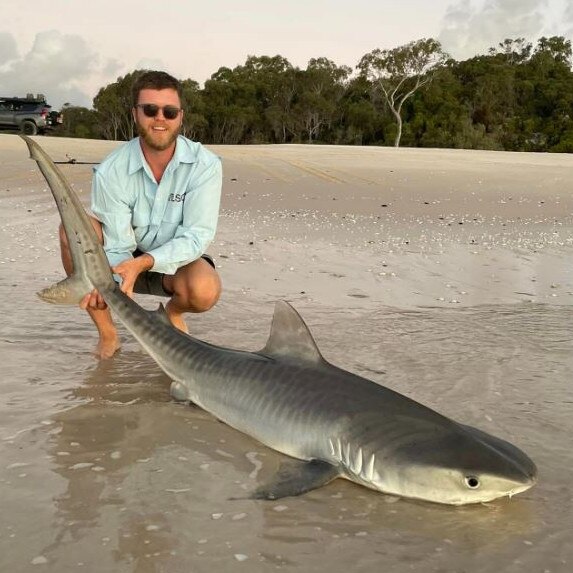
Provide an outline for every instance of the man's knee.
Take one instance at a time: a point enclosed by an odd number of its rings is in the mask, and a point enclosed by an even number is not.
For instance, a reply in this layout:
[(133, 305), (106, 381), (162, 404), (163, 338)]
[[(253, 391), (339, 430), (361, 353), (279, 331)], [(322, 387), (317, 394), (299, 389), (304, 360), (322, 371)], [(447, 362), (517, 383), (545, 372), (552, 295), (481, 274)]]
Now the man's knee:
[(184, 299), (185, 305), (189, 307), (192, 312), (204, 312), (212, 308), (217, 302), (221, 293), (221, 282), (217, 273), (206, 261), (200, 260), (198, 265), (193, 268), (186, 269), (174, 282), (174, 288), (175, 294)]
[(198, 278), (189, 285), (189, 300), (195, 312), (204, 312), (212, 308), (217, 302), (220, 296), (221, 290), (221, 285), (220, 280), (214, 272), (215, 276), (209, 275)]

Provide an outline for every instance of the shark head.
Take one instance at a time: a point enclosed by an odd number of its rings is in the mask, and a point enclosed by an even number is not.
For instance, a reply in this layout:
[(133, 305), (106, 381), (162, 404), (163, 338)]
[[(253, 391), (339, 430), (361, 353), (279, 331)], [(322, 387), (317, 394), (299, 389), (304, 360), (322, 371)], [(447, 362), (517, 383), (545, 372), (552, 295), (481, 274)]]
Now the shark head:
[(444, 504), (460, 505), (486, 502), (520, 493), (532, 487), (537, 482), (537, 469), (528, 456), (512, 444), (471, 427), (460, 424), (402, 395), (340, 370), (325, 363), (307, 327), (295, 310), (286, 303), (277, 303), (269, 340), (261, 353), (278, 361), (296, 361), (316, 368), (324, 380), (339, 379), (339, 385), (333, 385), (342, 395), (347, 388), (353, 388), (342, 401), (333, 393), (332, 402), (327, 402), (329, 412), (336, 418), (337, 431), (329, 436), (321, 436), (318, 441), (325, 444), (324, 460), (339, 468), (341, 475), (376, 490), (393, 495)]
[(451, 505), (461, 505), (487, 502), (504, 497), (511, 497), (532, 487), (537, 482), (537, 468), (531, 459), (521, 450), (509, 443), (479, 430), (452, 422), (452, 426), (423, 436), (411, 434), (417, 438), (404, 440), (393, 449), (393, 464), (385, 464), (383, 452), (375, 456), (376, 462), (372, 464), (370, 487), (398, 496)]

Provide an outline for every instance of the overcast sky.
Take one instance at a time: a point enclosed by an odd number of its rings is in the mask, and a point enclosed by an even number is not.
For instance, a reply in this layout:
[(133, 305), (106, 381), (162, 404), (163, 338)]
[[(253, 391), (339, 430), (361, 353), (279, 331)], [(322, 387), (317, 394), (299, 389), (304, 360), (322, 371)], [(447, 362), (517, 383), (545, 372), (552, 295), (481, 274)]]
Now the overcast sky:
[(506, 38), (524, 37), (534, 42), (543, 35), (573, 36), (573, 0), (287, 0), (276, 4), (268, 0), (202, 0), (168, 0), (164, 2), (148, 2), (144, 0), (92, 0), (84, 3), (73, 0), (2, 0), (2, 16), (0, 20), (0, 96), (42, 92), (56, 109), (66, 102), (90, 107), (98, 89), (136, 68), (163, 69), (182, 79), (191, 78), (202, 83), (221, 66), (233, 67), (244, 63), (248, 55), (281, 55), (297, 66), (305, 67), (310, 58), (327, 57), (339, 65), (355, 66), (363, 55), (376, 48), (390, 49), (418, 39), (432, 37), (441, 41), (445, 50), (458, 60), (485, 52)]

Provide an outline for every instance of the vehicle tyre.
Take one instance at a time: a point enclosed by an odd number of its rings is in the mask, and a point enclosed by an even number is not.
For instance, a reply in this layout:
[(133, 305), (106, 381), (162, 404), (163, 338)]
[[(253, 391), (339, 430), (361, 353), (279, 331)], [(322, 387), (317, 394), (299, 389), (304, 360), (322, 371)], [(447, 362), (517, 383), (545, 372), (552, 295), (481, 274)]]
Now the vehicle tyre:
[(32, 121), (26, 120), (28, 121), (24, 121), (21, 128), (22, 132), (26, 135), (32, 136), (37, 134), (38, 133), (38, 129), (35, 123)]

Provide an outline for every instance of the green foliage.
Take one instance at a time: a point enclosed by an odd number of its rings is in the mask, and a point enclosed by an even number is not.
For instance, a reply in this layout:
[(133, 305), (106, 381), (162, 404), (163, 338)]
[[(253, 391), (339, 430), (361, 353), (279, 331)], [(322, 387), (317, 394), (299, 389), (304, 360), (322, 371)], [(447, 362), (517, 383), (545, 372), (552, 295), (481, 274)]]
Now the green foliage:
[(202, 92), (198, 83), (190, 79), (182, 81), (182, 100), (181, 104), (184, 112), (181, 133), (190, 139), (199, 140), (203, 139), (208, 127), (208, 122), (205, 116), (205, 105)]
[(70, 137), (92, 139), (98, 139), (102, 137), (102, 133), (99, 124), (97, 112), (84, 107), (74, 106), (67, 104), (62, 107), (63, 123), (58, 129), (54, 130), (53, 134), (62, 137)]
[[(189, 137), (208, 143), (238, 144), (245, 143), (290, 143), (295, 142), (370, 145), (394, 145), (573, 153), (573, 52), (571, 42), (563, 37), (541, 37), (534, 46), (522, 38), (504, 40), (484, 54), (463, 61), (449, 60), (438, 42), (432, 39), (422, 39), (391, 50), (376, 49), (361, 58), (355, 70), (322, 57), (311, 59), (305, 69), (295, 67), (282, 56), (249, 56), (243, 64), (234, 68), (220, 67), (202, 87), (192, 79), (183, 80), (182, 105), (184, 109), (182, 132)], [(64, 109), (64, 126), (55, 133), (74, 137), (128, 139), (134, 136), (130, 95), (133, 81), (142, 70), (135, 71), (100, 89), (94, 100), (94, 110), (69, 106)]]
[(105, 139), (119, 140), (127, 140), (133, 138), (135, 128), (132, 113), (132, 105), (131, 92), (132, 86), (136, 78), (146, 70), (137, 70), (123, 77), (119, 77), (117, 81), (105, 87), (100, 89), (94, 100), (94, 108), (98, 114), (101, 130)]
[(340, 115), (340, 102), (344, 95), (346, 81), (351, 72), (351, 68), (339, 67), (333, 62), (325, 58), (310, 59), (306, 70), (298, 72), (296, 76), (298, 89), (292, 108), (296, 138), (296, 140), (311, 143), (320, 138), (323, 142), (325, 137), (339, 119)]
[(375, 89), (379, 89), (383, 95), (384, 101), (391, 111), (396, 121), (396, 129), (394, 143), (396, 147), (400, 145), (403, 127), (402, 108), (406, 101), (433, 79), (434, 72), (445, 64), (447, 56), (442, 50), (440, 43), (432, 39), (422, 39), (391, 50), (385, 50), (375, 49), (360, 60), (358, 67), (362, 76), (372, 81)]

